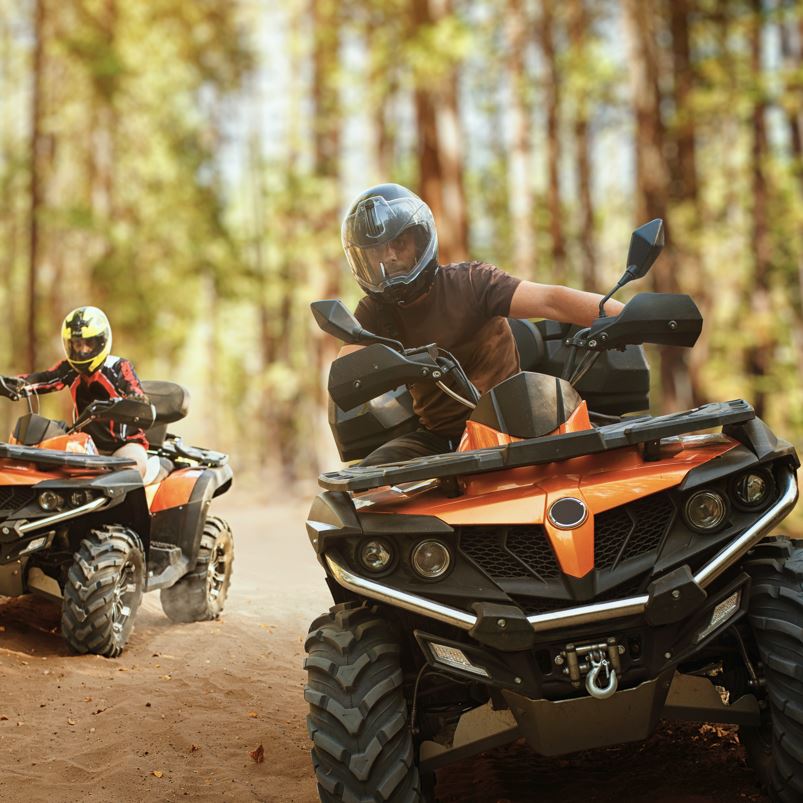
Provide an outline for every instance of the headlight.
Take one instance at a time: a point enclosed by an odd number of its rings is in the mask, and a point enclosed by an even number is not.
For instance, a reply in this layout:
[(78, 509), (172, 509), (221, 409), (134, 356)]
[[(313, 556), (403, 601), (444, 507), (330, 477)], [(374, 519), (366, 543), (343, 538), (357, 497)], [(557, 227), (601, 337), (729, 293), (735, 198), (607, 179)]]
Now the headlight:
[(724, 497), (716, 491), (710, 490), (704, 490), (695, 493), (688, 499), (685, 505), (684, 512), (687, 523), (695, 529), (702, 531), (713, 531), (720, 527), (725, 520), (727, 513), (727, 507)]
[(435, 579), (443, 576), (447, 571), (451, 563), (451, 556), (447, 547), (439, 541), (428, 540), (420, 543), (413, 550), (411, 560), (414, 570), (421, 576), (427, 579)]
[(360, 562), (368, 571), (375, 572), (379, 572), (385, 570), (391, 564), (393, 557), (393, 550), (389, 543), (383, 540), (375, 539), (370, 539), (362, 543), (359, 548), (358, 554)]
[(749, 471), (739, 476), (733, 486), (733, 492), (737, 502), (742, 505), (751, 509), (760, 507), (767, 502), (771, 491), (772, 485), (770, 476), (763, 472)]
[(78, 507), (92, 501), (94, 497), (92, 492), (88, 490), (78, 490), (71, 493), (70, 498), (70, 504), (74, 507)]
[(53, 491), (47, 490), (40, 493), (38, 497), (38, 503), (42, 510), (47, 511), (52, 511), (59, 510), (64, 504), (64, 500), (62, 496)]

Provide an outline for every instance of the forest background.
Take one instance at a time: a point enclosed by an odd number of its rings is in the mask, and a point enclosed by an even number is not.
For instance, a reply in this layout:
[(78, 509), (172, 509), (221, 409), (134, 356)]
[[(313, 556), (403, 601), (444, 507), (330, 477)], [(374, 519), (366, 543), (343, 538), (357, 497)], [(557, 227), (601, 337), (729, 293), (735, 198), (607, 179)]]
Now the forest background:
[[(746, 398), (777, 433), (803, 446), (803, 5), (776, 0), (200, 0), (0, 0), (0, 350), (0, 374), (46, 367), (61, 357), (60, 322), (69, 308), (88, 303), (103, 307), (113, 323), (116, 353), (132, 359), (141, 377), (175, 379), (194, 395), (190, 418), (175, 428), (195, 443), (228, 451), (239, 474), (294, 482), (338, 463), (326, 420), (325, 376), (338, 344), (317, 330), (307, 307), (313, 299), (341, 297), (352, 306), (360, 294), (346, 269), (339, 239), (340, 217), (353, 194), (386, 179), (407, 184), (428, 201), (438, 221), (442, 262), (481, 258), (524, 278), (606, 292), (621, 275), (632, 228), (656, 216), (666, 220), (667, 246), (647, 279), (632, 289), (689, 292), (705, 316), (704, 332), (694, 350), (650, 350), (653, 412), (679, 410), (710, 400)], [(47, 398), (44, 410), (66, 418), (69, 399)], [(3, 402), (0, 423), (5, 432), (21, 408)]]

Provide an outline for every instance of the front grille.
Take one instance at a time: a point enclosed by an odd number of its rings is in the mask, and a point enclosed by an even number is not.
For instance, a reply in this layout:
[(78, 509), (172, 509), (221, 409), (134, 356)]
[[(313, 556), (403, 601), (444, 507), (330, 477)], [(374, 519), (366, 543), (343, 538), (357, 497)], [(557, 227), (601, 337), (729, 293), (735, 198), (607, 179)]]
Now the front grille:
[(459, 529), (460, 550), (490, 578), (496, 580), (537, 578), (543, 580), (560, 575), (559, 567), (543, 527), (539, 525), (522, 525), (524, 526), (464, 527)]
[(595, 567), (601, 570), (614, 568), (620, 562), (655, 550), (659, 547), (674, 518), (675, 508), (669, 493), (662, 492), (635, 501), (629, 504), (598, 514), (595, 518)]
[(7, 515), (33, 502), (36, 497), (36, 492), (31, 488), (27, 486), (0, 486), (0, 512)]

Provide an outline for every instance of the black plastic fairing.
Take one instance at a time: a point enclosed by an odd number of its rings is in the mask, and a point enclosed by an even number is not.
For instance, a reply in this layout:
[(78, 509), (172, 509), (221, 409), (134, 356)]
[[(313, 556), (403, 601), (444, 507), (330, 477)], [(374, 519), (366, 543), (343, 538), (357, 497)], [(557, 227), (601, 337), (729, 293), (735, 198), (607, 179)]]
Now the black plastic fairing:
[(800, 462), (794, 446), (790, 443), (777, 437), (761, 419), (755, 417), (750, 420), (727, 425), (723, 429), (724, 434), (740, 442), (754, 453), (760, 462), (783, 457), (791, 459), (795, 468), (800, 468)]
[(759, 462), (757, 456), (745, 446), (739, 445), (711, 460), (697, 466), (687, 473), (678, 487), (679, 491), (687, 491), (710, 484), (724, 477), (746, 470)]
[(60, 421), (56, 421), (34, 413), (29, 413), (22, 416), (17, 420), (13, 434), (15, 439), (20, 445), (33, 446), (39, 444), (44, 440), (66, 434), (66, 426)]
[(537, 438), (552, 432), (565, 423), (581, 402), (580, 396), (568, 382), (545, 374), (521, 372), (499, 384), (483, 395), (469, 417), (470, 420), (500, 432), (519, 438)]
[(326, 491), (321, 493), (314, 499), (306, 521), (306, 528), (311, 544), (318, 554), (322, 554), (333, 540), (346, 536), (360, 535), (362, 531), (351, 497), (346, 493)]
[(412, 360), (383, 344), (373, 344), (334, 360), (330, 369), (328, 386), (329, 394), (336, 404), (345, 410), (352, 408), (402, 384), (412, 383), (424, 379), (439, 368), (436, 363), (425, 358), (420, 362)]
[(342, 461), (346, 462), (362, 458), (378, 447), (392, 439), (416, 430), (419, 426), (418, 417), (414, 414), (412, 397), (406, 387), (403, 385), (344, 412), (330, 397), (328, 407), (328, 420)]
[(689, 347), (694, 345), (702, 329), (703, 320), (698, 308), (690, 296), (682, 294), (652, 293), (641, 293), (631, 299), (618, 316), (595, 319), (588, 336), (589, 341), (596, 340), (601, 348), (607, 349), (632, 344), (650, 343), (662, 345)]

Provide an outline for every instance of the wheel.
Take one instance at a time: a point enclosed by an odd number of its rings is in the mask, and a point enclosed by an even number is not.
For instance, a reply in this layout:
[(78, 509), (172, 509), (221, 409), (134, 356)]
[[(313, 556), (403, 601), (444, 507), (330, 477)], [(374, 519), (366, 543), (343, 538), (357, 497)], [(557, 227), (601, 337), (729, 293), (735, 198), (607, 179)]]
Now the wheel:
[(208, 517), (204, 525), (197, 559), (193, 568), (174, 585), (161, 591), (160, 599), (164, 612), (173, 622), (183, 623), (216, 619), (223, 610), (231, 579), (233, 563), (233, 537), (229, 524), (217, 517)]
[(144, 586), (144, 555), (139, 537), (131, 530), (118, 525), (106, 525), (90, 531), (82, 541), (69, 570), (64, 588), (61, 626), (64, 637), (76, 652), (97, 654), (107, 657), (116, 657), (121, 653), (132, 631), (135, 615), (141, 602)]
[(414, 803), (422, 800), (419, 775), (410, 728), (400, 663), (400, 642), (393, 626), (372, 607), (350, 604), (336, 606), (312, 623), (305, 645), (308, 656), (304, 664), (308, 675), (305, 698), (309, 704), (308, 731), (313, 742), (312, 759), (321, 801), (391, 801), (395, 803)]
[(766, 696), (763, 726), (756, 728), (742, 728), (739, 733), (750, 762), (773, 801), (803, 801), (803, 547), (785, 538), (773, 538), (763, 542), (750, 553), (744, 567), (752, 578), (749, 618), (763, 668)]

